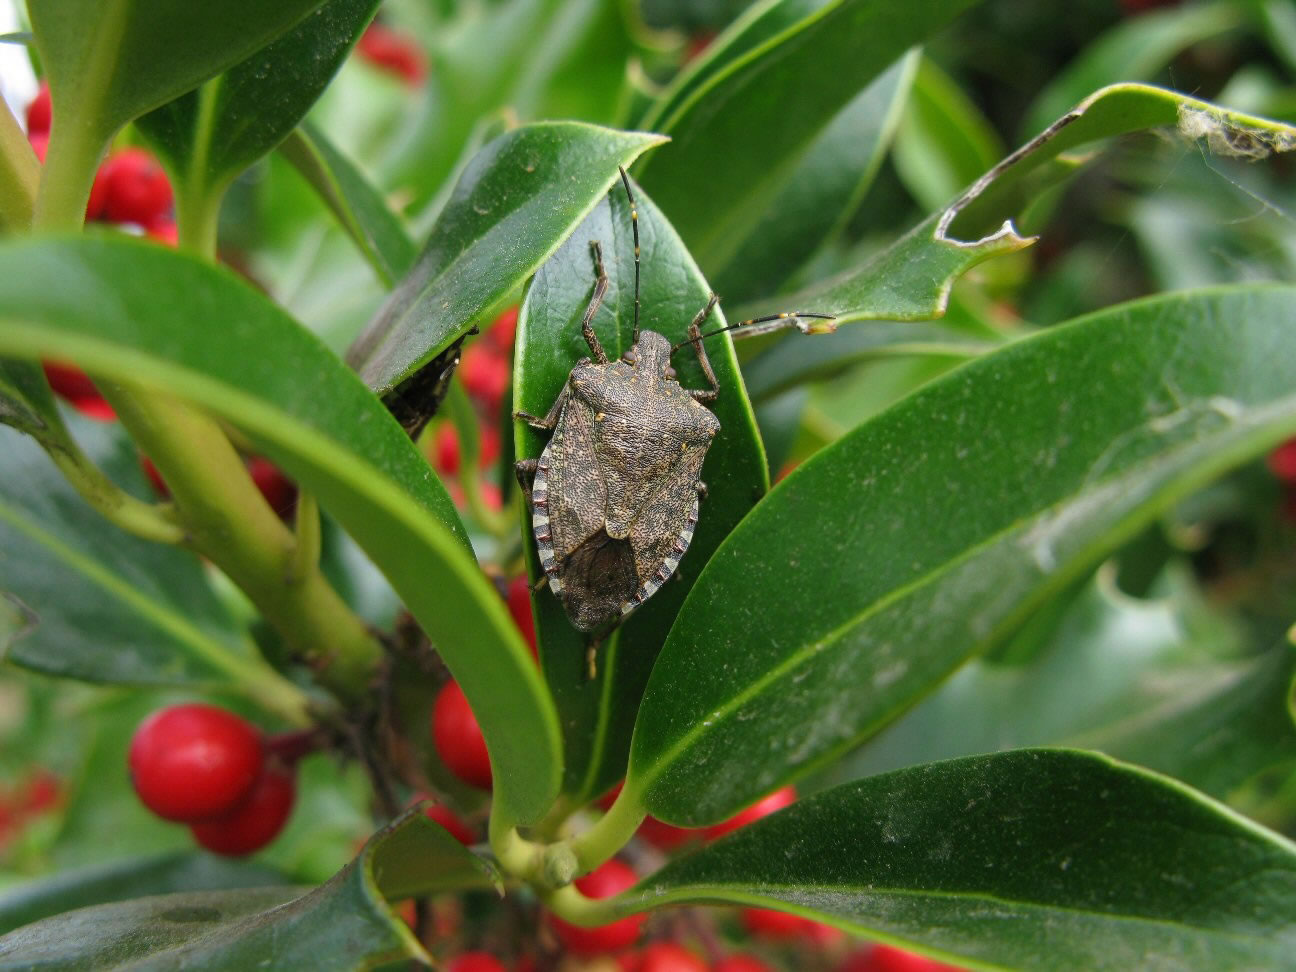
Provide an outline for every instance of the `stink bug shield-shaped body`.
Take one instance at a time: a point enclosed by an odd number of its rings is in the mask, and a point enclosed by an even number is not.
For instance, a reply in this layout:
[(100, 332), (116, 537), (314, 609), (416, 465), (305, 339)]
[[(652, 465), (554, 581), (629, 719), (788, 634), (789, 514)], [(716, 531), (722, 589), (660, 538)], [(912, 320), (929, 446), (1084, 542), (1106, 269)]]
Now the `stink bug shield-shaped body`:
[[(598, 233), (579, 242), (580, 261), (591, 270), (578, 273), (571, 286), (581, 288), (581, 339), (591, 353), (577, 362), (551, 401), (544, 418), (519, 412), (517, 417), (552, 434), (538, 459), (518, 462), (518, 476), (528, 494), (531, 522), (544, 579), (558, 598), (574, 628), (598, 636), (612, 629), (644, 602), (673, 574), (690, 543), (704, 490), (699, 477), (707, 452), (721, 423), (702, 403), (716, 400), (720, 387), (702, 344), (701, 327), (718, 302), (713, 293), (686, 328), (678, 326), (697, 305), (680, 313), (677, 293), (656, 278), (663, 272), (676, 273), (675, 267), (655, 267), (656, 296), (646, 315), (664, 329), (687, 331), (688, 338), (674, 345), (659, 332), (639, 329), (639, 222), (630, 182), (622, 172), (629, 225), (603, 223)], [(610, 359), (594, 330), (611, 283), (616, 282), (612, 309), (628, 318), (629, 268), (624, 261), (613, 282), (604, 270), (601, 240), (621, 244), (610, 252), (627, 253), (633, 235), (634, 327), (628, 347), (619, 360)], [(670, 356), (688, 344), (698, 360), (693, 384), (705, 381), (709, 388), (685, 388), (677, 381)], [(551, 343), (566, 333), (576, 338), (571, 316), (555, 317), (544, 338)], [(796, 323), (796, 315), (777, 315), (734, 327), (774, 320)], [(550, 286), (543, 271), (534, 286), (546, 294)], [(536, 304), (532, 293), (526, 306), (546, 306), (546, 296)], [(526, 327), (541, 327), (540, 321), (526, 320)], [(735, 416), (745, 414), (731, 404)]]

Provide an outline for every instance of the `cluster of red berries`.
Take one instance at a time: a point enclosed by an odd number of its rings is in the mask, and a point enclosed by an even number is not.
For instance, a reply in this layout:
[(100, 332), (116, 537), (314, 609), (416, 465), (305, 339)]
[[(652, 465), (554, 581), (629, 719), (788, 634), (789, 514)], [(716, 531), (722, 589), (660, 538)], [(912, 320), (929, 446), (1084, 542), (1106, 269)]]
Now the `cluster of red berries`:
[(263, 847), (278, 835), (289, 818), (296, 794), (295, 769), (291, 762), (272, 753), (262, 732), (239, 716), (219, 707), (197, 703), (171, 706), (154, 713), (137, 728), (128, 750), (128, 768), (135, 791), (145, 806), (162, 819), (188, 824), (198, 844), (214, 852), (231, 856), (247, 855)]

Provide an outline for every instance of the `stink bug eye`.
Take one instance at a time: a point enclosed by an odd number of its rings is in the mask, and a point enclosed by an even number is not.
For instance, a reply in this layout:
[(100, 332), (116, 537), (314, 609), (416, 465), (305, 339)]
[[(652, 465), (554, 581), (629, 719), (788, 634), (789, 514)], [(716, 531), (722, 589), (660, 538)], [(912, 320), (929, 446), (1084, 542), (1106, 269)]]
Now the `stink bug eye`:
[[(594, 646), (638, 608), (674, 574), (691, 543), (706, 489), (700, 474), (710, 445), (721, 425), (705, 404), (718, 398), (720, 387), (702, 339), (734, 328), (723, 327), (704, 335), (700, 328), (718, 305), (713, 293), (685, 329), (686, 339), (675, 345), (657, 331), (640, 329), (640, 244), (637, 203), (627, 174), (620, 170), (629, 210), (634, 262), (632, 345), (618, 358), (609, 358), (592, 325), (611, 286), (599, 240), (589, 242), (594, 285), (581, 319), (581, 331), (591, 356), (576, 363), (544, 417), (516, 411), (515, 417), (552, 434), (538, 458), (516, 462), (517, 475), (526, 497), (543, 577), (536, 587), (547, 585), (560, 602), (573, 627), (590, 635), (589, 664), (593, 676)], [(670, 356), (687, 344), (693, 347), (707, 388), (686, 388), (680, 384)], [(830, 319), (828, 315), (783, 315), (779, 321), (809, 317)], [(757, 326), (776, 318), (760, 318), (734, 327)]]

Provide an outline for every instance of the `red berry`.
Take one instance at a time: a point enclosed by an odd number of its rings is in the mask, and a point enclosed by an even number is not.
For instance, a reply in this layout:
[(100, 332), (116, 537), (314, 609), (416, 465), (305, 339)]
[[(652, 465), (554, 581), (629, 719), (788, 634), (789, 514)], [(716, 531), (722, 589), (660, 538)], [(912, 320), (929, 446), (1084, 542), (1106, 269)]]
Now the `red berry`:
[(849, 954), (838, 968), (837, 972), (962, 972), (961, 967), (949, 965), (896, 947), (886, 945), (864, 946)]
[(480, 341), (473, 344), (464, 351), (459, 369), (465, 388), (471, 396), (484, 406), (491, 415), (497, 412), (510, 380), (509, 362), (487, 343)]
[[(637, 940), (646, 915), (638, 913), (602, 926), (590, 928), (575, 926), (550, 913), (547, 920), (557, 937), (570, 952), (580, 955), (589, 955), (612, 951), (629, 946)], [(600, 899), (611, 897), (635, 885), (638, 879), (631, 867), (618, 860), (611, 859), (589, 874), (574, 881), (576, 888), (589, 898)]]
[(456, 428), (449, 422), (443, 422), (436, 427), (431, 459), (437, 470), (447, 476), (453, 476), (458, 473), (460, 461), (459, 443)]
[(439, 824), (463, 845), (470, 846), (476, 842), (476, 836), (473, 830), (449, 808), (441, 804), (434, 804), (426, 809), (425, 814), (428, 818)]
[(291, 813), (295, 798), (295, 779), (293, 771), (272, 761), (265, 768), (246, 800), (229, 813), (216, 819), (191, 824), (191, 831), (199, 844), (209, 850), (227, 856), (240, 856), (252, 853), (268, 844), (279, 834)]
[(87, 203), (86, 214), (86, 219), (90, 221), (103, 220), (106, 216), (108, 192), (107, 165), (101, 165), (96, 172)]
[(60, 801), (61, 791), (58, 778), (51, 772), (41, 767), (34, 768), (14, 795), (12, 809), (21, 817), (37, 816), (55, 808)]
[(794, 786), (787, 786), (775, 791), (727, 820), (703, 829), (707, 840), (713, 840), (739, 829), (795, 802), (797, 795)]
[(537, 652), (537, 644), (533, 611), (532, 607), (530, 585), (526, 575), (520, 575), (509, 582), (507, 593), (508, 608), (520, 632), (530, 648), (534, 656)]
[(489, 953), (477, 951), (463, 953), (449, 960), (445, 966), (445, 972), (506, 972), (505, 966), (494, 956)]
[(651, 943), (642, 949), (637, 966), (638, 972), (708, 972), (708, 965), (693, 952), (676, 943), (663, 941)]
[(595, 800), (595, 804), (605, 811), (609, 810), (621, 792), (624, 786), (624, 781), (620, 781), (602, 796)]
[(684, 62), (688, 63), (703, 53), (715, 39), (716, 35), (714, 31), (702, 30), (690, 37), (685, 51)]
[(748, 933), (754, 937), (770, 941), (805, 940), (821, 943), (833, 941), (841, 936), (840, 930), (801, 916), (771, 909), (757, 908), (743, 908), (741, 914), (742, 922)]
[(147, 227), (162, 219), (172, 206), (172, 191), (165, 172), (151, 154), (141, 148), (127, 148), (111, 155), (104, 164), (106, 188), (105, 213), (111, 222), (132, 223)]
[(756, 957), (745, 954), (725, 956), (712, 966), (712, 972), (774, 972), (771, 966)]
[(488, 751), (478, 723), (461, 688), (453, 679), (442, 687), (434, 703), (432, 719), (432, 732), (434, 745), (442, 761), (458, 778), (475, 787), (489, 789), (492, 783), (492, 774)]
[(39, 161), (43, 164), (45, 160), (47, 152), (49, 140), (49, 135), (44, 132), (36, 132), (38, 133), (29, 134), (28, 139), (33, 150)]
[(178, 246), (178, 227), (174, 221), (164, 218), (149, 226), (146, 231), (147, 236), (172, 247)]
[(483, 337), (503, 356), (507, 356), (514, 344), (519, 311), (516, 305), (502, 312), (489, 327)]
[(89, 377), (80, 368), (47, 360), (43, 362), (43, 369), (53, 391), (62, 397), (80, 411), (92, 418), (103, 421), (116, 420), (115, 412), (102, 396)]
[(28, 105), (26, 112), (27, 132), (28, 136), (38, 133), (48, 134), (52, 123), (52, 103), (48, 82), (42, 81), (36, 95)]
[(1285, 483), (1296, 483), (1296, 439), (1289, 439), (1270, 452), (1267, 458), (1267, 463), (1271, 471), (1277, 478)]
[(263, 457), (251, 457), (246, 463), (249, 474), (270, 507), (279, 515), (283, 515), (292, 510), (296, 499), (296, 486), (269, 460)]
[(492, 424), (485, 424), (480, 427), (479, 444), (479, 466), (486, 469), (500, 457), (500, 434), (496, 426)]
[(228, 814), (247, 800), (262, 772), (264, 762), (263, 741), (260, 732), (243, 718), (215, 706), (195, 703), (168, 707), (157, 712), (144, 721), (136, 731), (129, 748), (128, 763), (133, 785), (142, 802), (157, 815), (171, 821), (188, 822), (207, 820)]
[(696, 829), (674, 827), (651, 816), (646, 816), (636, 832), (638, 836), (662, 850), (673, 850), (701, 836), (703, 831)]
[(412, 86), (422, 81), (427, 75), (426, 57), (411, 38), (376, 21), (368, 27), (357, 43), (356, 52), (363, 59), (402, 78)]

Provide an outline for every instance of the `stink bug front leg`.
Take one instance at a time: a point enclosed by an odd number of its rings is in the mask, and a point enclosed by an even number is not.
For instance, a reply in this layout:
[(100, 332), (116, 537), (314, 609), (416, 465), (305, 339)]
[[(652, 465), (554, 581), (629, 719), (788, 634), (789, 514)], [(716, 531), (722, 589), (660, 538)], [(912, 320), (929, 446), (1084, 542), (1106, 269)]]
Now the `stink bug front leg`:
[(695, 316), (688, 328), (688, 337), (694, 348), (705, 376), (712, 388), (703, 390), (687, 389), (688, 393), (698, 402), (713, 402), (718, 396), (720, 388), (718, 381), (702, 344), (701, 326), (718, 302), (718, 296), (712, 293), (703, 309)]

